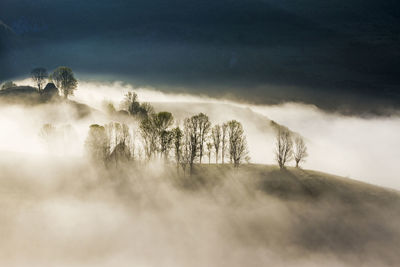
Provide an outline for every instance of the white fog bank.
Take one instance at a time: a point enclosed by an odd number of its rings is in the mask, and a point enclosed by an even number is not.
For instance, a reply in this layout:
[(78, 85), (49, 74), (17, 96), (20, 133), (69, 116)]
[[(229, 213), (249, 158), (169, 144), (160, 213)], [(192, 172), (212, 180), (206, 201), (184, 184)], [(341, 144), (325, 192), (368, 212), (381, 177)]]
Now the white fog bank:
[[(187, 94), (175, 94), (162, 92), (152, 88), (135, 88), (131, 85), (120, 82), (110, 83), (102, 83), (79, 81), (79, 87), (72, 99), (86, 104), (100, 110), (104, 100), (113, 102), (117, 108), (127, 90), (135, 90), (139, 97), (139, 101), (151, 102), (157, 109), (164, 108), (172, 112), (178, 120), (197, 112), (204, 112), (209, 115), (213, 123), (236, 119), (242, 122), (246, 131), (252, 163), (258, 163), (275, 164), (273, 153), (275, 139), (269, 126), (270, 120), (286, 126), (304, 137), (308, 146), (309, 156), (303, 166), (304, 168), (318, 170), (367, 182), (378, 185), (399, 189), (400, 157), (400, 116), (387, 117), (365, 118), (344, 116), (337, 114), (326, 113), (311, 105), (289, 103), (271, 106), (250, 105), (207, 97)], [(25, 147), (29, 146), (33, 149), (40, 149), (37, 143), (29, 145), (29, 138), (24, 138), (25, 128), (31, 125), (24, 122), (15, 117), (22, 117), (18, 112), (11, 114), (1, 112), (0, 117), (0, 124), (12, 125), (2, 130), (0, 134), (1, 140), (13, 137)], [(13, 150), (9, 142), (1, 141), (0, 146), (0, 151)], [(80, 143), (86, 136), (82, 136), (85, 129), (78, 130)], [(16, 82), (20, 85), (31, 83), (27, 80)], [(102, 122), (102, 119), (94, 118), (93, 123)], [(86, 127), (91, 121), (79, 124)], [(29, 119), (28, 112), (23, 118)]]

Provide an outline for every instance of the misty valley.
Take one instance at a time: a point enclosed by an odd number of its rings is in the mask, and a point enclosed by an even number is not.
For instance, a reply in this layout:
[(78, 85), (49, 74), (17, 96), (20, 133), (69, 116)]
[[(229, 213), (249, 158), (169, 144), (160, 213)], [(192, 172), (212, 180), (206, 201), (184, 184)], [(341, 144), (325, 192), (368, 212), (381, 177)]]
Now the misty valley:
[[(251, 107), (241, 103), (223, 102), (187, 95), (164, 95), (154, 91), (135, 90), (129, 87), (112, 91), (113, 85), (90, 84), (76, 79), (70, 67), (58, 67), (50, 76), (44, 68), (33, 69), (31, 79), (4, 83), (0, 92), (0, 237), (0, 266), (333, 266), (398, 266), (400, 256), (397, 249), (400, 245), (400, 193), (396, 190), (312, 169), (330, 165), (341, 170), (347, 170), (349, 166), (339, 160), (346, 156), (332, 149), (330, 155), (326, 143), (304, 128), (305, 136), (296, 126), (300, 116), (290, 123), (296, 130), (284, 124), (286, 119), (272, 120), (265, 116), (262, 107)], [(351, 122), (360, 129), (364, 129), (366, 121)], [(306, 114), (310, 109), (297, 109), (295, 114)], [(335, 119), (341, 133), (343, 120)], [(264, 109), (272, 115), (276, 114), (273, 108)], [(349, 159), (349, 163), (357, 170), (356, 164)]]

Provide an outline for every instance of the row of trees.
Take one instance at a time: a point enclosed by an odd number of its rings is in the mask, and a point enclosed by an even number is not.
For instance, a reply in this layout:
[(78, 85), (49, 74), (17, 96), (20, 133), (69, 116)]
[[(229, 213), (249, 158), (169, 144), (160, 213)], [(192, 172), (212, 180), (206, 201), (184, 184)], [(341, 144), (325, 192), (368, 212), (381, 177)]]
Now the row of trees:
[(107, 164), (141, 158), (148, 160), (156, 158), (166, 161), (175, 161), (177, 167), (181, 166), (185, 173), (188, 167), (191, 174), (193, 171), (193, 167), (196, 162), (202, 163), (204, 157), (208, 155), (208, 162), (211, 162), (211, 154), (215, 154), (215, 160), (217, 164), (220, 157), (223, 164), (225, 156), (229, 156), (230, 161), (236, 167), (249, 159), (246, 139), (241, 122), (234, 120), (212, 126), (208, 116), (203, 112), (185, 119), (182, 125), (177, 125), (173, 128), (174, 120), (173, 115), (169, 112), (160, 112), (156, 113), (149, 103), (138, 103), (137, 95), (133, 92), (128, 92), (120, 106), (137, 119), (139, 125), (131, 130), (126, 124), (116, 123), (111, 123), (103, 126), (95, 124), (91, 125), (86, 142), (86, 149), (92, 159), (102, 161)]
[[(135, 122), (129, 127), (126, 123), (112, 122), (105, 125), (94, 124), (90, 126), (85, 145), (87, 153), (93, 161), (106, 163), (106, 165), (113, 164), (117, 165), (122, 162), (133, 160), (150, 160), (155, 158), (170, 162), (176, 162), (177, 168), (181, 167), (185, 173), (188, 167), (192, 174), (194, 163), (204, 163), (204, 157), (208, 157), (208, 163), (211, 163), (212, 155), (214, 155), (216, 165), (220, 162), (224, 165), (226, 157), (230, 157), (228, 161), (238, 168), (241, 163), (250, 161), (246, 138), (242, 124), (235, 120), (212, 126), (208, 116), (202, 113), (187, 118), (180, 124), (174, 123), (174, 116), (169, 112), (155, 112), (153, 107), (148, 103), (140, 103), (136, 93), (128, 92), (121, 103), (121, 110), (117, 112), (114, 106), (109, 103), (106, 108), (113, 114), (123, 114), (133, 117)], [(276, 125), (277, 131), (275, 153), (275, 159), (282, 170), (290, 161), (294, 160), (297, 168), (308, 156), (306, 144), (301, 136), (294, 134), (288, 129), (282, 126)], [(50, 140), (55, 131), (51, 125), (44, 125), (40, 134), (43, 139)]]
[(41, 67), (33, 69), (31, 72), (31, 77), (38, 89), (39, 93), (42, 93), (44, 86), (47, 82), (53, 82), (60, 91), (64, 98), (68, 98), (68, 96), (73, 95), (74, 90), (77, 88), (78, 83), (70, 67), (61, 66), (56, 69), (50, 74), (48, 74), (47, 70)]

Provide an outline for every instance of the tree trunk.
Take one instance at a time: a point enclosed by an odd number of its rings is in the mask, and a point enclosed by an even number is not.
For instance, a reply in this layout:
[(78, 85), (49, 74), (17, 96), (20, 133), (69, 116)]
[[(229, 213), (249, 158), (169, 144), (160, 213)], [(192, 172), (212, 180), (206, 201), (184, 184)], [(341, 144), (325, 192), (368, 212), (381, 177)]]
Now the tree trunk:
[(193, 163), (190, 163), (190, 176), (192, 176), (193, 172)]

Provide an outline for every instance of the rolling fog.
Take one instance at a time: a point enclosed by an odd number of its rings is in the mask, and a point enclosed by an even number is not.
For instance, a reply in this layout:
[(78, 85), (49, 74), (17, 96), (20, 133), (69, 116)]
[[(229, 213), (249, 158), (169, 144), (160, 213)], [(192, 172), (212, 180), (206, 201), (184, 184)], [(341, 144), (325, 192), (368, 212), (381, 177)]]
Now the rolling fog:
[[(256, 180), (264, 178), (260, 174), (244, 171), (211, 172), (203, 175), (218, 178), (217, 185), (203, 188), (191, 181), (176, 175), (175, 169), (155, 162), (142, 166), (130, 166), (123, 170), (105, 170), (88, 162), (84, 156), (83, 145), (89, 125), (93, 123), (105, 124), (108, 120), (101, 110), (104, 99), (118, 104), (124, 95), (131, 87), (122, 83), (100, 84), (81, 81), (73, 99), (98, 109), (88, 117), (80, 118), (68, 105), (50, 104), (32, 107), (1, 105), (0, 110), (0, 152), (0, 265), (5, 266), (319, 266), (395, 266), (400, 259), (395, 250), (399, 245), (400, 230), (397, 223), (400, 216), (396, 202), (386, 199), (379, 202), (380, 208), (355, 196), (350, 201), (326, 196), (314, 202), (281, 198), (267, 194), (258, 187)], [(217, 100), (200, 96), (164, 94), (153, 89), (137, 89), (139, 100), (152, 102), (156, 109), (170, 109), (178, 121), (187, 116), (202, 111), (206, 112), (214, 123), (234, 119), (242, 122), (247, 135), (252, 162), (273, 164), (273, 132), (269, 124), (271, 119), (303, 135), (306, 139), (310, 155), (303, 167), (316, 169), (398, 189), (400, 185), (395, 178), (400, 169), (394, 162), (400, 158), (399, 150), (400, 141), (396, 136), (400, 129), (400, 117), (363, 119), (324, 113), (310, 106), (291, 104), (276, 106), (254, 106)], [(52, 145), (44, 144), (39, 135), (40, 127), (45, 123), (52, 123), (62, 133)], [(28, 84), (25, 80), (16, 84)]]
[[(304, 164), (304, 168), (318, 170), (351, 178), (382, 186), (400, 189), (399, 177), (400, 169), (398, 162), (400, 158), (400, 140), (398, 136), (400, 129), (400, 116), (399, 112), (393, 112), (393, 117), (359, 117), (345, 116), (335, 113), (326, 113), (311, 105), (304, 105), (296, 103), (289, 103), (271, 106), (256, 106), (215, 99), (204, 96), (185, 94), (167, 94), (153, 88), (147, 89), (135, 88), (140, 100), (154, 103), (157, 110), (157, 101), (160, 107), (173, 112), (174, 116), (181, 119), (197, 112), (206, 112), (212, 121), (218, 123), (231, 119), (236, 119), (242, 122), (248, 138), (251, 158), (253, 163), (275, 164), (273, 154), (275, 137), (268, 124), (270, 119), (285, 126), (302, 135), (307, 141), (309, 156)], [(102, 101), (109, 100), (118, 105), (124, 93), (134, 87), (120, 82), (109, 84), (100, 83), (82, 82), (75, 96), (76, 100), (101, 108)]]

